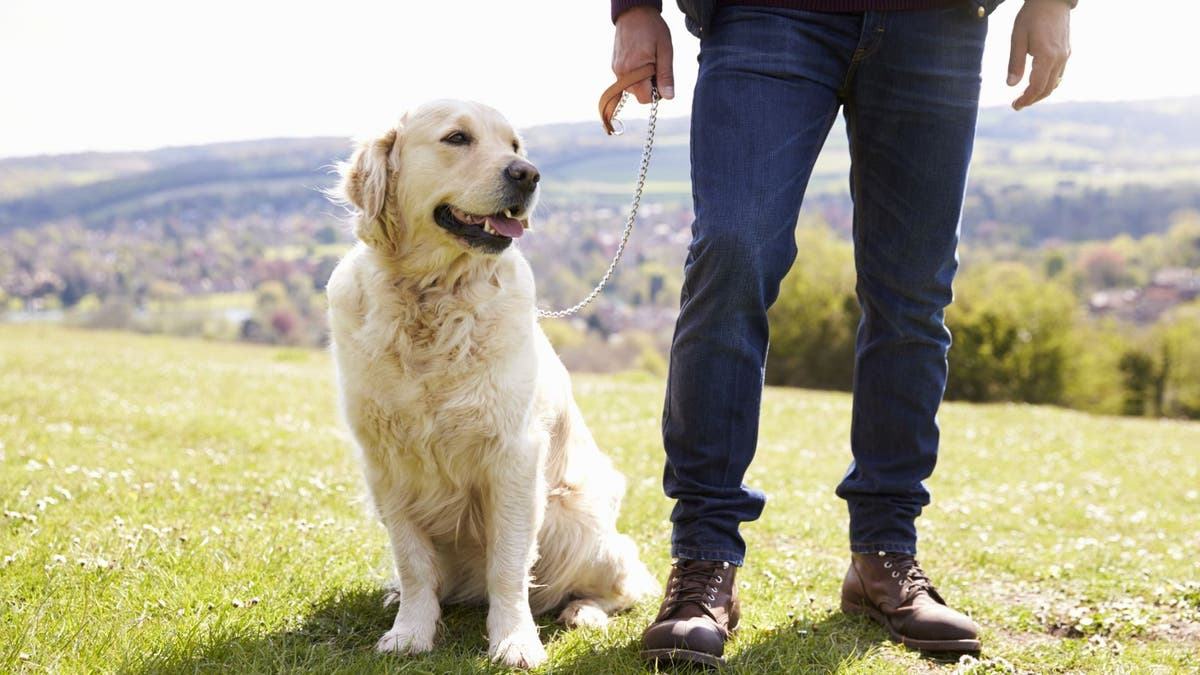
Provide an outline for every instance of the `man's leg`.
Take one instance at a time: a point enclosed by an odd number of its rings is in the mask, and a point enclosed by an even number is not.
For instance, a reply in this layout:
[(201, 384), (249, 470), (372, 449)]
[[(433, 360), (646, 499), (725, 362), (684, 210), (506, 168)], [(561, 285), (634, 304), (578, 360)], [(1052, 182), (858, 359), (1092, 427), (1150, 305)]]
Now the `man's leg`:
[[(741, 482), (754, 454), (768, 340), (767, 310), (777, 297), (780, 282), (795, 259), (794, 226), (811, 169), (838, 110), (836, 91), (858, 34), (857, 21), (844, 15), (827, 15), (766, 8), (722, 8), (703, 44), (693, 107), (691, 143), (695, 219), (681, 296), (681, 306), (671, 350), (663, 424), (666, 463), (663, 488), (674, 499), (672, 556), (742, 564), (745, 550), (737, 525), (758, 518), (765, 502), (763, 495)], [(804, 16), (841, 18), (843, 35), (834, 35), (821, 24), (797, 19)], [(836, 59), (839, 38), (850, 43), (840, 64)], [(818, 52), (812, 60), (801, 57), (804, 52)]]
[(759, 518), (766, 498), (743, 484), (743, 477), (754, 455), (768, 338), (767, 311), (796, 255), (794, 231), (800, 205), (815, 159), (837, 113), (837, 94), (861, 30), (858, 17), (751, 7), (721, 7), (702, 45), (692, 118), (692, 174), (696, 217), (685, 271), (680, 312), (672, 348), (663, 423), (666, 494), (677, 501), (673, 513), (672, 556), (680, 560), (673, 566), (661, 612), (643, 637), (644, 654), (649, 658), (714, 663), (720, 658), (728, 631), (737, 624), (737, 601), (732, 579), (746, 552), (738, 525)]
[[(926, 649), (978, 650), (973, 623), (947, 608), (913, 559), (917, 543), (915, 520), (930, 498), (922, 482), (933, 473), (940, 438), (935, 417), (945, 389), (950, 335), (943, 323), (944, 308), (951, 302), (959, 221), (974, 137), (986, 23), (962, 6), (948, 9), (867, 13), (865, 20), (876, 37), (858, 62), (846, 93), (846, 114), (852, 159), (851, 188), (855, 203), (854, 232), (859, 298), (863, 314), (857, 338), (851, 439), (854, 461), (836, 492), (848, 501), (853, 562), (847, 581), (850, 606), (872, 598), (886, 606), (916, 602), (915, 616), (885, 616), (892, 637)], [(883, 589), (897, 597), (882, 600)]]

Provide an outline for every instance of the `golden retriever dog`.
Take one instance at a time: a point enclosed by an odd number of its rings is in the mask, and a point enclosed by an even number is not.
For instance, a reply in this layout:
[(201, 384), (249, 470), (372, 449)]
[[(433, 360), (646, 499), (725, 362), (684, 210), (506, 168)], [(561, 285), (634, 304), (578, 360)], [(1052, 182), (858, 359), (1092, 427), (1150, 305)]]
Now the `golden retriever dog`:
[(657, 584), (639, 558), (634, 542), (615, 528), (625, 480), (596, 445), (573, 399), (568, 374), (536, 322), (533, 272), (512, 243), (526, 231), (539, 191), (537, 169), (527, 160), (520, 137), (497, 111), (477, 103), (438, 100), (412, 111), (383, 137), (361, 144), (341, 170), (340, 196), (351, 206), (358, 243), (338, 264), (328, 284), (332, 340), (342, 412), (360, 453), (373, 505), (388, 533), (398, 577), (394, 626), (377, 642), (379, 651), (415, 654), (432, 649), (443, 602), (487, 603), (489, 656), (512, 667), (534, 667), (546, 660), (533, 615), (556, 610), (566, 626), (602, 626), (609, 615), (657, 592)]

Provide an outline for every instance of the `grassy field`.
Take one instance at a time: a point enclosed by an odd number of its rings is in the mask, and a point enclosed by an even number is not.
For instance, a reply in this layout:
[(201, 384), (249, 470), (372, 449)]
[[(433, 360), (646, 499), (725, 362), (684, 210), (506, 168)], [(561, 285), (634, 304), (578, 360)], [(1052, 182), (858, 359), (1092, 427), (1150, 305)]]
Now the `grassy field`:
[[(0, 327), (0, 672), (489, 672), (481, 608), (449, 608), (436, 652), (414, 659), (376, 655), (372, 644), (390, 626), (391, 612), (380, 605), (389, 565), (384, 534), (362, 505), (359, 473), (336, 415), (329, 358), (324, 353), (29, 326)], [(944, 445), (939, 471), (930, 482), (935, 501), (921, 521), (923, 562), (952, 604), (970, 613), (984, 628), (984, 650), (978, 660), (944, 664), (888, 644), (881, 629), (837, 612), (837, 591), (846, 561), (845, 508), (831, 492), (849, 460), (847, 395), (771, 389), (766, 396), (759, 456), (749, 480), (771, 496), (764, 518), (744, 528), (752, 551), (741, 576), (745, 623), (729, 649), (730, 671), (739, 673), (1020, 672), (1120, 673), (1195, 672), (1200, 643), (1200, 424), (1104, 418), (1038, 407), (946, 405), (943, 413)], [(575, 376), (576, 394), (594, 433), (631, 480), (622, 521), (659, 577), (666, 572), (669, 504), (660, 496), (658, 422), (663, 382), (643, 376)], [(565, 631), (542, 619), (551, 673), (638, 673), (637, 639), (656, 602), (616, 618), (607, 631)]]

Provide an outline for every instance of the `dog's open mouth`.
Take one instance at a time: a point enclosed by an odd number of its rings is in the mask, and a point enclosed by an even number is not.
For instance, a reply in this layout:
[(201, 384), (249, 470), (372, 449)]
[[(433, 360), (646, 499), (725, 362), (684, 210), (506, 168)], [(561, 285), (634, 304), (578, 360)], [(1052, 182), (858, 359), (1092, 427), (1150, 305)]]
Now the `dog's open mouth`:
[(506, 209), (502, 212), (489, 215), (472, 215), (446, 203), (435, 208), (434, 219), (438, 225), (470, 246), (492, 252), (498, 252), (506, 248), (514, 238), (518, 238), (524, 234), (528, 220), (515, 218), (512, 209)]

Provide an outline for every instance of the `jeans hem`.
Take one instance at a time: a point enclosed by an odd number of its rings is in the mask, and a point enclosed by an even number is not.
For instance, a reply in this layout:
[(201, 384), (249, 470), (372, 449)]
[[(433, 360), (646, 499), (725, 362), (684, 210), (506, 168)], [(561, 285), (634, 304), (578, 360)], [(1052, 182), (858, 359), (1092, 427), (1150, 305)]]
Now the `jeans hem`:
[(917, 555), (917, 550), (916, 545), (896, 542), (875, 542), (871, 543), (851, 543), (850, 548), (852, 553), (861, 554), (873, 554), (881, 552), (888, 553), (895, 553), (911, 555)]
[(679, 559), (700, 560), (704, 561), (721, 562), (727, 562), (737, 567), (741, 567), (744, 563), (744, 555), (726, 550), (721, 550), (701, 549), (678, 547), (673, 546), (671, 550), (671, 557)]

